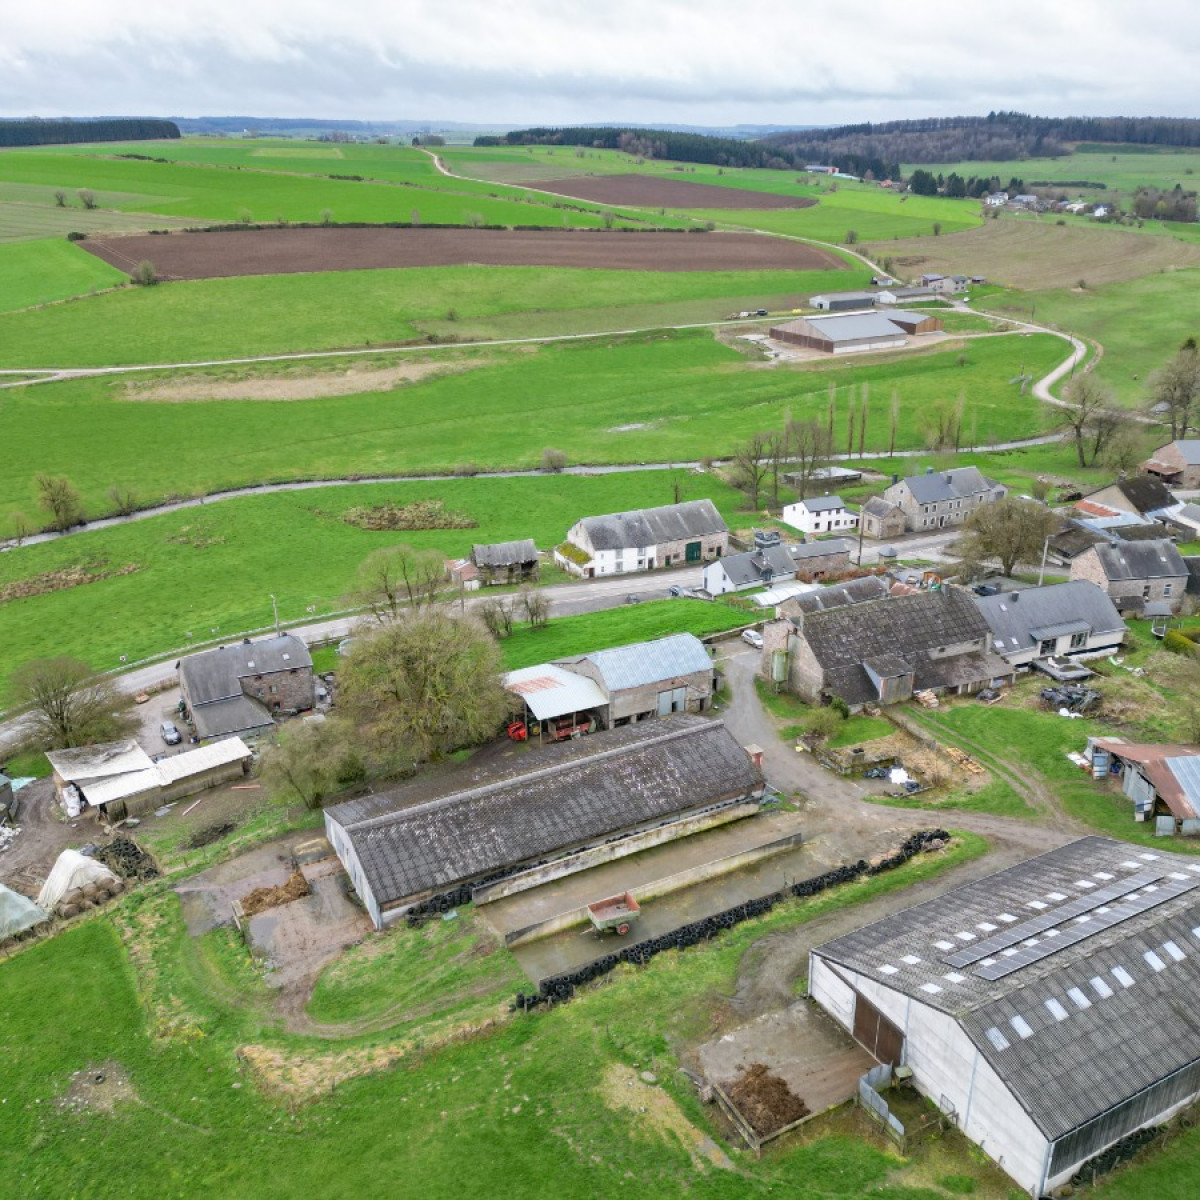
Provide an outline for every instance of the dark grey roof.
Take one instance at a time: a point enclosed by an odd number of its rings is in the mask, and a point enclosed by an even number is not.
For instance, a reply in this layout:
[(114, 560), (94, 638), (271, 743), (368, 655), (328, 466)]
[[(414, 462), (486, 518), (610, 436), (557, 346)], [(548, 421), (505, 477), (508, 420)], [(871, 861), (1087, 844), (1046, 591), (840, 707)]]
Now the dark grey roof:
[(346, 830), (378, 904), (384, 906), (575, 848), (632, 828), (727, 799), (758, 793), (764, 783), (760, 772), (722, 723), (683, 714), (619, 729), (532, 752), (483, 772), (461, 770), (384, 794), (327, 809), (327, 815)]
[(1162, 539), (1168, 532), (1164, 525), (1156, 521), (1145, 524), (1120, 524), (1111, 526), (1104, 530), (1106, 534), (1121, 541), (1152, 541)]
[(861, 512), (870, 514), (881, 518), (885, 517), (898, 510), (898, 505), (881, 497), (872, 497), (861, 504)]
[(824, 671), (827, 689), (851, 703), (861, 703), (878, 697), (862, 666), (864, 660), (897, 653), (914, 666), (914, 688), (942, 688), (1008, 673), (1007, 665), (990, 654), (968, 655), (969, 662), (956, 664), (954, 658), (932, 658), (928, 652), (952, 645), (974, 642), (987, 637), (989, 630), (970, 593), (953, 587), (806, 614), (801, 633)]
[(728, 528), (710, 499), (703, 499), (654, 508), (585, 518), (581, 522), (594, 550), (655, 546), (660, 543), (728, 532)]
[(312, 657), (305, 643), (290, 634), (281, 634), (261, 641), (241, 643), (191, 655), (180, 660), (179, 671), (193, 708), (216, 701), (241, 696), (242, 691), (240, 679), (297, 668), (312, 668)]
[(840, 510), (846, 507), (844, 500), (838, 495), (823, 495), (811, 497), (797, 501), (796, 503), (803, 506), (811, 513)]
[(472, 558), (477, 566), (496, 567), (507, 567), (537, 561), (538, 553), (535, 543), (531, 538), (492, 544), (475, 544), (472, 549)]
[(784, 547), (788, 556), (795, 562), (832, 555), (848, 554), (851, 546), (843, 539), (828, 539), (814, 541), (801, 544), (790, 544)]
[(1036, 645), (1042, 637), (1059, 636), (1050, 632), (1054, 628), (1070, 624), (1094, 634), (1125, 631), (1125, 624), (1105, 591), (1093, 583), (1082, 580), (976, 598), (974, 602), (991, 629), (994, 649), (1001, 655), (1018, 653)]
[(274, 723), (272, 717), (263, 704), (251, 697), (239, 693), (237, 696), (192, 707), (191, 712), (198, 738), (205, 739), (248, 733), (272, 727)]
[(876, 675), (882, 678), (900, 677), (912, 673), (914, 667), (905, 659), (895, 654), (881, 654), (865, 659), (863, 665)]
[(848, 290), (848, 291), (821, 293), (810, 298), (810, 303), (815, 307), (819, 301), (862, 301), (869, 305), (874, 304), (877, 293), (872, 291), (858, 290)]
[(988, 479), (974, 466), (968, 466), (907, 477), (902, 482), (907, 484), (917, 503), (933, 503), (947, 500), (965, 498), (995, 490), (999, 485)]
[(1190, 522), (1200, 522), (1200, 505), (1193, 503), (1185, 503), (1179, 509), (1177, 515)]
[(1093, 548), (1107, 579), (1111, 581), (1182, 577), (1187, 575), (1187, 569), (1174, 543), (1167, 539), (1154, 541), (1123, 542), (1114, 546), (1106, 542), (1097, 543)]
[(787, 600), (780, 607), (780, 611), (787, 616), (808, 614), (888, 597), (889, 584), (879, 576), (865, 576), (858, 579), (850, 580), (818, 589)]
[(595, 666), (610, 693), (615, 690), (634, 688), (713, 669), (712, 657), (703, 642), (689, 632), (595, 652), (573, 661), (589, 661)]
[(902, 329), (910, 331), (930, 319), (930, 314), (914, 312), (889, 312), (886, 317), (891, 323)]
[[(1200, 1058), (1200, 1022), (1194, 1014), (1200, 984), (1200, 861), (1092, 835), (957, 889), (816, 948), (815, 953), (955, 1018), (1047, 1138), (1056, 1139)], [(1057, 935), (1066, 947), (1057, 951), (1046, 929), (1028, 928), (1008, 956), (1000, 949), (971, 964), (954, 966), (944, 960), (1046, 914), (1048, 922), (1059, 907), (1066, 910)], [(1074, 900), (1086, 906), (1088, 894), (1128, 880), (1142, 883), (1132, 897), (1103, 902), (1110, 910), (1104, 920), (1078, 921), (1067, 906)], [(1024, 964), (1000, 978), (985, 978), (986, 963), (1004, 964), (1009, 956)], [(1097, 932), (1072, 943), (1066, 940), (1091, 922)], [(1181, 893), (1151, 908), (1154, 899)]]
[(1176, 500), (1166, 485), (1158, 476), (1144, 475), (1135, 478), (1119, 481), (1115, 486), (1138, 513), (1143, 514), (1159, 511), (1174, 504)]

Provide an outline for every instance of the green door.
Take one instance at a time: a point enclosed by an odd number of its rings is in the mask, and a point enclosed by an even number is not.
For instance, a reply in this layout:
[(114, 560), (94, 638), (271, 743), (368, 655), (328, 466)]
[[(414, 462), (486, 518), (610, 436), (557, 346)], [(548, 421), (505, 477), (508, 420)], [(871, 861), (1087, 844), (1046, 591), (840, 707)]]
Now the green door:
[(687, 543), (685, 547), (685, 562), (692, 563), (701, 561), (701, 542), (697, 542)]

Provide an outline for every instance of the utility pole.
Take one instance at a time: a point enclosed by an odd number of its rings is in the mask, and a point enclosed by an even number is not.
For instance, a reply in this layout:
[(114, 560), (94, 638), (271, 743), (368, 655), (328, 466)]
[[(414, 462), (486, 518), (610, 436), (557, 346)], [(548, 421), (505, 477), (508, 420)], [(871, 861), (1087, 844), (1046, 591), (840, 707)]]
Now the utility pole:
[(269, 594), (273, 605), (275, 633), (277, 637), (280, 635), (280, 630), (277, 597), (273, 594)]

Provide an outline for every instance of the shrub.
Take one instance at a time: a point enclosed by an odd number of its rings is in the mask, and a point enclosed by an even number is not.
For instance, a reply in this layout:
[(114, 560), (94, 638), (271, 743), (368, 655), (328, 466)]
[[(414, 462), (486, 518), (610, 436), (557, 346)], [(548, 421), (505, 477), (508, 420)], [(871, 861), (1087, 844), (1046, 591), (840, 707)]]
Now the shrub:
[(848, 719), (850, 715), (850, 711), (848, 706), (844, 699), (839, 696), (834, 696), (831, 701), (829, 708), (836, 713), (843, 720)]
[(87, 235), (84, 233), (76, 231), (71, 231), (66, 236), (68, 241), (75, 242), (81, 241), (86, 239)]
[(1174, 630), (1168, 630), (1163, 639), (1163, 648), (1172, 653), (1188, 656), (1200, 656), (1200, 647), (1181, 632)]
[(133, 270), (130, 277), (133, 284), (137, 286), (154, 286), (158, 281), (157, 272), (152, 262), (143, 259)]
[(566, 452), (548, 447), (543, 450), (540, 465), (542, 470), (550, 472), (559, 472), (566, 467), (568, 460)]

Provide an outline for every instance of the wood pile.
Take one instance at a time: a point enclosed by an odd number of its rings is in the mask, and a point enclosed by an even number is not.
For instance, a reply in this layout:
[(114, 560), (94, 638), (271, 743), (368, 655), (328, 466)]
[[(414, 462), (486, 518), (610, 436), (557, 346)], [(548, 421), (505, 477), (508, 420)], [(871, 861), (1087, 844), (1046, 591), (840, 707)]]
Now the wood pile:
[(921, 706), (927, 709), (935, 709), (939, 707), (939, 702), (937, 696), (930, 690), (926, 689), (913, 692), (913, 697)]
[(966, 753), (957, 747), (948, 746), (943, 749), (948, 757), (971, 774), (978, 775), (986, 774), (985, 769)]

